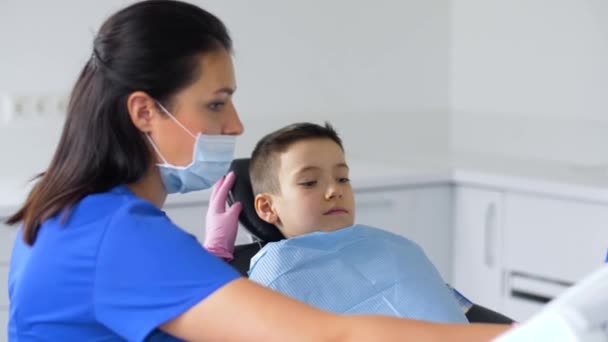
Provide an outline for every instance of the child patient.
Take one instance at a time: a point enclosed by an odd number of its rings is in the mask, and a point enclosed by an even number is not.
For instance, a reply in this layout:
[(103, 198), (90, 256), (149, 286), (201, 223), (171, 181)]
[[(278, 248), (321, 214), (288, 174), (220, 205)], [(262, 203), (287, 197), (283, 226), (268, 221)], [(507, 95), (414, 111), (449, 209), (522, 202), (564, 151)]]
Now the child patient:
[(250, 175), (255, 198), (255, 209), (261, 219), (276, 226), (287, 239), (267, 244), (252, 260), (249, 273), (250, 279), (299, 300), (329, 311), (352, 314), (381, 314), (441, 322), (467, 322), (466, 318), (454, 296), (421, 248), (408, 239), (379, 229), (355, 224), (355, 201), (349, 178), (349, 170), (341, 140), (330, 124), (323, 126), (310, 123), (300, 123), (285, 127), (266, 136), (257, 143), (250, 161)]

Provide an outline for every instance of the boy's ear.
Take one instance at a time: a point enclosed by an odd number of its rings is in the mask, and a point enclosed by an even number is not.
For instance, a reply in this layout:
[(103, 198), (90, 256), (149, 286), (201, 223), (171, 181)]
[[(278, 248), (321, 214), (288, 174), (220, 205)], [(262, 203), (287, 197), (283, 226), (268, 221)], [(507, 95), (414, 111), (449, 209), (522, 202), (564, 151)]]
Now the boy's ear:
[(265, 193), (259, 194), (255, 196), (254, 202), (254, 206), (257, 214), (260, 218), (266, 222), (275, 225), (278, 221), (278, 216), (272, 207), (272, 199), (270, 194)]

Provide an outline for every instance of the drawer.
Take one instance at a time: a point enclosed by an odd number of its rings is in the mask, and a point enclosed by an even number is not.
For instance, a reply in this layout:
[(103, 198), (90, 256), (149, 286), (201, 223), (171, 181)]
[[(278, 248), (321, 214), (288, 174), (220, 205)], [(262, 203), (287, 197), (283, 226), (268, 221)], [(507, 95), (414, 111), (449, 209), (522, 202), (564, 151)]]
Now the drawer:
[(504, 301), (504, 305), (501, 313), (517, 321), (521, 322), (527, 320), (540, 311), (544, 306), (540, 304), (535, 303), (525, 300), (508, 296)]
[[(9, 261), (12, 250), (13, 244), (18, 230), (18, 226), (7, 226), (0, 222), (0, 263)], [(5, 218), (0, 218), (0, 221), (3, 222)]]
[(505, 206), (504, 244), (506, 269), (568, 283), (574, 283), (603, 264), (608, 246), (608, 206), (597, 204), (517, 194), (507, 194)]

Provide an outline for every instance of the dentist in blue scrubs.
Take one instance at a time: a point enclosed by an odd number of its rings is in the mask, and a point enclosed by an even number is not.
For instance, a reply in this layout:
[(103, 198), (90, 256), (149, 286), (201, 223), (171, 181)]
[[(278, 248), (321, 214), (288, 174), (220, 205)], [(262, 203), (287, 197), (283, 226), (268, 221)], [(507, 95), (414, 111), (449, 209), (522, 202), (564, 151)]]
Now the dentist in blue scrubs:
[(486, 340), (504, 330), (503, 326), (442, 325), (394, 318), (370, 316), (348, 317), (331, 314), (295, 301), (241, 278), (235, 270), (203, 248), (196, 239), (175, 225), (161, 210), (168, 193), (182, 193), (209, 188), (224, 175), (232, 158), (235, 140), (244, 130), (231, 99), (236, 87), (231, 54), (231, 40), (222, 22), (201, 8), (183, 2), (154, 0), (133, 4), (114, 14), (103, 23), (94, 41), (91, 56), (82, 70), (72, 91), (62, 134), (50, 165), (39, 177), (22, 207), (7, 222), (20, 225), (19, 235), (14, 245), (9, 275), (10, 310), (8, 336), (10, 342), (43, 341), (356, 341), (413, 339), (419, 341), (446, 340)]

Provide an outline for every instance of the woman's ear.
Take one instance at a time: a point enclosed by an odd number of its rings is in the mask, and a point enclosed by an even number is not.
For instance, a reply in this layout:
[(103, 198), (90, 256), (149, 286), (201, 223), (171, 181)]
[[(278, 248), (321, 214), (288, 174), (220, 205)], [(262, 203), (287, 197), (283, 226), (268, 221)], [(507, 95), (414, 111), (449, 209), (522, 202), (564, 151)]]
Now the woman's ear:
[(262, 193), (264, 194), (257, 194), (254, 200), (254, 205), (257, 215), (263, 220), (268, 223), (275, 225), (279, 220), (278, 216), (272, 207), (272, 199), (270, 194)]
[(127, 103), (127, 108), (132, 122), (141, 132), (148, 133), (152, 130), (153, 122), (156, 117), (160, 115), (156, 102), (153, 98), (143, 91), (135, 91), (128, 96)]

